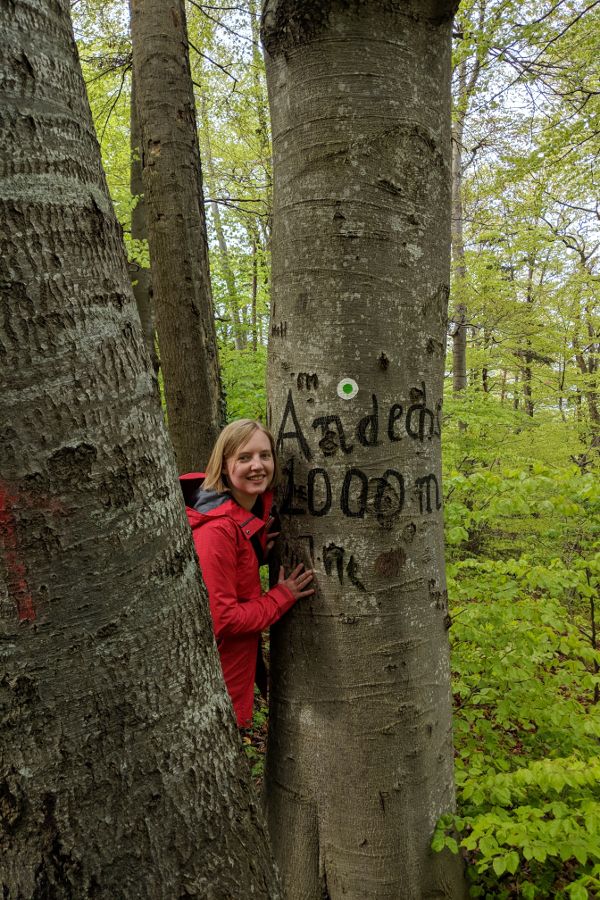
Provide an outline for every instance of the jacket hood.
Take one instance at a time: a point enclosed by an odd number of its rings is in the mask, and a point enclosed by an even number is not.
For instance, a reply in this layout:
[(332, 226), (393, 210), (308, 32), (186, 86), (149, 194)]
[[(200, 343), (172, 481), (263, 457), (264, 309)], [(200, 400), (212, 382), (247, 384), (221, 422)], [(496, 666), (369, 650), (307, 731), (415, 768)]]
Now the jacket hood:
[(196, 528), (213, 518), (226, 517), (232, 519), (243, 531), (246, 537), (250, 537), (263, 527), (272, 507), (272, 493), (268, 490), (263, 496), (263, 514), (265, 518), (261, 518), (241, 507), (229, 493), (206, 490), (202, 487), (204, 479), (204, 473), (189, 473), (179, 477), (189, 522), (192, 528)]
[(204, 473), (190, 473), (180, 476), (179, 480), (183, 494), (186, 507), (190, 510), (194, 510), (199, 513), (204, 514), (210, 512), (227, 503), (232, 501), (231, 495), (227, 493), (218, 492), (214, 490), (204, 490), (203, 483), (205, 477)]

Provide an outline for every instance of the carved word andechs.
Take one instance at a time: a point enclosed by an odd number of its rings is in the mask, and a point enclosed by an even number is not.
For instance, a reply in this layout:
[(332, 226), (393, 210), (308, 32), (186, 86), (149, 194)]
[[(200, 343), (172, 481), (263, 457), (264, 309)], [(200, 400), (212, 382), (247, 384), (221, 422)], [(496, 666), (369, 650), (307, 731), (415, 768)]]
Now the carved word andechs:
[[(437, 401), (434, 410), (428, 406), (425, 383), (419, 388), (413, 388), (410, 393), (411, 404), (393, 403), (387, 413), (386, 435), (390, 442), (397, 442), (403, 439), (402, 425), (407, 436), (420, 442), (441, 436), (440, 415), (443, 401)], [(311, 423), (312, 428), (321, 432), (319, 447), (325, 456), (332, 456), (340, 450), (345, 454), (351, 454), (353, 445), (338, 414), (316, 417)], [(312, 455), (308, 442), (298, 421), (292, 393), (290, 388), (277, 438), (277, 450), (282, 453), (286, 441), (295, 440), (305, 459), (310, 462)], [(367, 448), (381, 445), (379, 403), (374, 393), (371, 398), (372, 411), (360, 419), (355, 428), (355, 437), (360, 445)], [(318, 376), (301, 373), (298, 377), (298, 386), (318, 387)]]

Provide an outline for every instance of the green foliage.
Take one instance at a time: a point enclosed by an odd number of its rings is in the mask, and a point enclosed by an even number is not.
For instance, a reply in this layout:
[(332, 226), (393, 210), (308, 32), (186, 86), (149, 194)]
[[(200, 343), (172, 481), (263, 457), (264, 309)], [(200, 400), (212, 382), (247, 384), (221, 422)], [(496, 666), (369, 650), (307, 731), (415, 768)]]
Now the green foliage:
[(260, 344), (256, 352), (248, 349), (239, 351), (227, 346), (220, 347), (220, 358), (222, 370), (222, 378), (227, 400), (228, 420), (246, 417), (266, 422), (266, 348)]
[[(433, 846), (462, 852), (467, 859), (471, 897), (594, 898), (600, 890), (600, 658), (596, 636), (596, 605), (600, 584), (600, 481), (594, 468), (575, 465), (579, 439), (556, 414), (537, 415), (533, 420), (495, 398), (473, 389), (446, 404), (446, 522), (455, 716), (456, 771), (458, 815), (443, 817), (434, 835)], [(459, 420), (468, 424), (466, 430), (455, 426)]]
[(545, 897), (593, 896), (600, 885), (600, 706), (595, 702), (599, 683), (600, 652), (592, 647), (588, 636), (569, 621), (564, 605), (545, 596), (534, 599), (519, 586), (508, 588), (502, 563), (494, 574), (494, 565), (487, 561), (487, 581), (477, 586), (482, 599), (454, 607), (452, 632), (455, 705), (456, 774), (459, 815), (444, 817), (434, 835), (433, 849), (461, 847), (466, 852), (473, 896), (508, 897), (518, 896)]

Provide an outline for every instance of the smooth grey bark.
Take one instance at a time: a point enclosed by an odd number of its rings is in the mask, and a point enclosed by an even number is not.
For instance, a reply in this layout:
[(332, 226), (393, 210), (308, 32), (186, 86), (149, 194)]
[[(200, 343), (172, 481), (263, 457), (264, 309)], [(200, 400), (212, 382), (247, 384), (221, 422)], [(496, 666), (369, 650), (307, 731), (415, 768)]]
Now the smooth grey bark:
[(153, 276), (153, 293), (169, 427), (180, 472), (196, 470), (205, 465), (224, 419), (224, 410), (221, 394), (202, 189), (202, 177), (188, 49), (184, 0), (130, 0), (133, 63), (136, 80), (138, 116), (142, 134), (143, 170), (148, 219), (148, 235)]
[(2, 33), (0, 115), (4, 144), (0, 198), (3, 252), (0, 273), (0, 627), (0, 893), (5, 900), (155, 898), (279, 897), (262, 819), (253, 799), (230, 705), (223, 686), (204, 593), (176, 478), (176, 471), (145, 350), (120, 235), (105, 182), (70, 23), (68, 1), (23, 0), (0, 7)]
[(317, 595), (299, 603), (271, 632), (272, 685), (265, 793), (270, 831), (288, 900), (385, 900), (464, 897), (465, 891), (459, 858), (430, 852), (431, 834), (440, 815), (454, 807), (447, 597), (443, 553), (440, 430), (450, 262), (450, 33), (455, 4), (394, 2), (265, 2), (263, 28), (272, 123), (274, 172), (273, 301), (269, 361), (269, 416), (285, 472), (282, 502), (285, 565), (299, 561), (316, 570)]
[[(131, 215), (131, 238), (138, 242), (147, 242), (148, 238), (146, 205), (144, 194), (140, 144), (141, 138), (138, 122), (136, 101), (135, 76), (132, 70), (130, 109), (130, 148), (131, 152), (130, 173), (130, 189), (132, 197), (137, 200)], [(160, 366), (156, 349), (156, 340), (152, 302), (152, 287), (151, 270), (134, 261), (129, 261), (129, 267), (133, 290), (140, 318), (145, 344), (151, 359), (154, 371), (158, 374)]]

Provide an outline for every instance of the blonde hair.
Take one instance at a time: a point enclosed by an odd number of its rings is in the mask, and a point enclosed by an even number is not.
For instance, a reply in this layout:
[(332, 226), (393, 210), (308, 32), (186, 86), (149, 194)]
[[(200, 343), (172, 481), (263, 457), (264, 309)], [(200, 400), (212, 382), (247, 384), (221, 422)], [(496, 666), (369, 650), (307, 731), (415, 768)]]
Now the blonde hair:
[(274, 470), (272, 479), (268, 486), (270, 489), (278, 484), (280, 476), (280, 471), (275, 450), (275, 444), (274, 439), (270, 431), (258, 421), (247, 419), (240, 419), (228, 424), (220, 434), (211, 453), (205, 472), (205, 477), (202, 487), (206, 490), (215, 490), (221, 493), (229, 490), (223, 471), (226, 461), (234, 455), (250, 438), (257, 429), (261, 431), (269, 438), (274, 464)]

